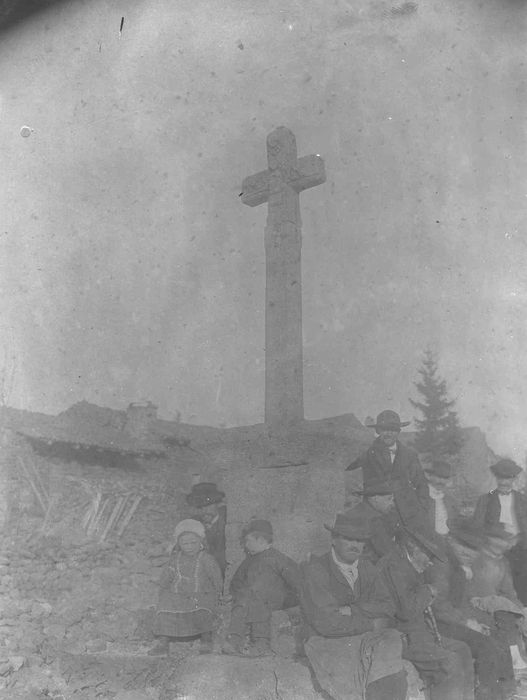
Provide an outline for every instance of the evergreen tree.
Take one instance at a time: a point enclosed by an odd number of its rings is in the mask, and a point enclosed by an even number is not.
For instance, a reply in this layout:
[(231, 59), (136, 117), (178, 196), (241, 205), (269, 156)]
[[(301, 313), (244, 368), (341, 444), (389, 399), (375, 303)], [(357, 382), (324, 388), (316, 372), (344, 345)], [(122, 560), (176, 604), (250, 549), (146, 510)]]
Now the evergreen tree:
[(420, 375), (420, 380), (415, 382), (415, 386), (422, 397), (421, 401), (410, 400), (411, 404), (422, 413), (423, 418), (415, 420), (417, 427), (417, 435), (415, 441), (415, 446), (417, 450), (431, 460), (442, 459), (450, 460), (458, 454), (463, 444), (463, 436), (460, 429), (457, 413), (454, 409), (455, 401), (449, 398), (447, 388), (446, 381), (438, 376), (437, 360), (429, 348), (424, 354), (422, 366), (418, 371)]

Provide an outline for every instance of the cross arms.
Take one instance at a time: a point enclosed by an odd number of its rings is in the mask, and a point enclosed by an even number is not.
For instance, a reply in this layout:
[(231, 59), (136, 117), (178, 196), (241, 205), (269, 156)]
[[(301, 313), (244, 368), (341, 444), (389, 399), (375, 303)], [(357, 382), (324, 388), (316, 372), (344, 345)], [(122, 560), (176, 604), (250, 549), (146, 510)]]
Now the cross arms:
[[(326, 177), (323, 159), (317, 155), (308, 155), (298, 159), (296, 163), (296, 168), (292, 168), (287, 177), (283, 178), (284, 185), (290, 186), (298, 193), (306, 189), (316, 186), (325, 182)], [(259, 205), (267, 201), (269, 197), (270, 174), (271, 170), (265, 170), (244, 179), (242, 185), (242, 193), (241, 198), (243, 203), (252, 207)]]

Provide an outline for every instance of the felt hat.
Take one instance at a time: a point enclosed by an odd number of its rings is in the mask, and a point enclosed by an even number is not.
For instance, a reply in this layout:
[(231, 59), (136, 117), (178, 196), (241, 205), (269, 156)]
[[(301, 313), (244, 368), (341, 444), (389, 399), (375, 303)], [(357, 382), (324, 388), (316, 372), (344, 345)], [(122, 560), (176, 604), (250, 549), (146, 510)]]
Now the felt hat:
[(399, 415), (395, 412), (391, 410), (385, 410), (378, 414), (378, 415), (375, 423), (368, 423), (367, 426), (379, 430), (383, 429), (386, 430), (399, 430), (403, 427), (410, 425), (410, 421), (401, 422)]
[(323, 526), (335, 536), (358, 541), (368, 541), (372, 535), (372, 528), (371, 524), (374, 519), (371, 515), (371, 510), (364, 503), (360, 503), (344, 513), (337, 513), (334, 526), (325, 525)]
[(203, 507), (212, 504), (221, 502), (226, 494), (218, 489), (216, 484), (211, 482), (202, 482), (192, 486), (191, 492), (186, 497), (187, 503), (196, 507)]
[(447, 561), (446, 557), (441, 547), (430, 538), (423, 534), (421, 530), (417, 529), (415, 525), (412, 527), (402, 526), (398, 529), (397, 538), (399, 542), (412, 541), (431, 558), (433, 557), (443, 562)]
[(452, 466), (448, 462), (440, 460), (434, 460), (431, 465), (426, 471), (428, 474), (444, 479), (449, 479), (452, 475)]
[(201, 538), (205, 538), (205, 529), (203, 523), (197, 520), (193, 519), (184, 519), (177, 524), (175, 528), (174, 535), (174, 539), (176, 543), (181, 534), (191, 532), (197, 535)]
[(490, 467), (490, 469), (497, 478), (513, 478), (517, 476), (522, 470), (513, 460), (509, 459), (502, 459)]
[(481, 530), (476, 528), (470, 519), (465, 517), (458, 517), (449, 524), (449, 530), (451, 537), (459, 542), (463, 545), (475, 550), (479, 550), (483, 543), (483, 538)]
[(241, 538), (243, 538), (250, 534), (257, 534), (266, 536), (272, 540), (273, 536), (273, 531), (271, 523), (267, 520), (259, 519), (253, 519), (246, 524), (242, 530)]

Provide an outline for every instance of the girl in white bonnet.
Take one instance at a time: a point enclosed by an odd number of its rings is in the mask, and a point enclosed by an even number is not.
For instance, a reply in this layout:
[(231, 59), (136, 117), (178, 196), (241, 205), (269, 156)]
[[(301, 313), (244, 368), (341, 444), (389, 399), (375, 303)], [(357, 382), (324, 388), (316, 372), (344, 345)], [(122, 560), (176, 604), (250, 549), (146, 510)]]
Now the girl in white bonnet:
[(170, 639), (175, 638), (186, 640), (200, 637), (200, 653), (210, 653), (215, 645), (215, 634), (219, 620), (218, 611), (219, 601), (222, 590), (222, 575), (218, 562), (204, 549), (205, 529), (202, 523), (193, 519), (184, 519), (177, 524), (174, 534), (174, 545), (171, 550), (169, 562), (162, 572), (159, 584), (160, 590), (154, 625), (154, 634), (159, 638), (156, 646), (149, 653), (153, 655), (168, 655)]

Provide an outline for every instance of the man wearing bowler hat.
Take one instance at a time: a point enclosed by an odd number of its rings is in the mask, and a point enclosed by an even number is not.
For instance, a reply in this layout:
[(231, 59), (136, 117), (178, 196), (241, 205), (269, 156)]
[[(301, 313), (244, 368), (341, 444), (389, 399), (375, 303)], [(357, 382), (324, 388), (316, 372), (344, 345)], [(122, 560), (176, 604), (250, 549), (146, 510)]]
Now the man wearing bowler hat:
[(301, 606), (309, 628), (309, 638), (305, 644), (305, 651), (319, 683), (333, 698), (365, 698), (369, 700), (401, 700), (406, 697), (407, 683), (401, 655), (402, 651), (401, 635), (390, 627), (394, 606), (375, 565), (363, 552), (373, 532), (371, 514), (362, 502), (343, 514), (338, 514), (333, 526), (325, 526), (331, 533), (331, 549), (321, 556), (312, 555), (309, 561), (302, 565), (303, 580)]
[(421, 466), (417, 452), (413, 448), (403, 445), (398, 438), (401, 429), (410, 423), (401, 421), (399, 415), (391, 410), (384, 410), (377, 417), (376, 422), (367, 426), (375, 429), (377, 436), (368, 450), (347, 467), (347, 471), (362, 469), (363, 483), (365, 489), (371, 483), (384, 481), (392, 485), (396, 504), (403, 518), (409, 520), (416, 516), (421, 515), (420, 510), (429, 498), (428, 485)]
[(513, 488), (515, 479), (522, 473), (521, 469), (512, 459), (501, 459), (489, 468), (496, 478), (497, 488), (489, 493), (482, 495), (478, 500), (473, 517), (473, 523), (477, 528), (484, 529), (501, 523), (505, 531), (517, 537), (517, 544), (506, 554), (511, 566), (514, 587), (523, 605), (527, 605), (527, 499), (523, 494)]
[(202, 482), (194, 485), (185, 500), (193, 508), (192, 516), (203, 523), (205, 528), (207, 548), (209, 552), (217, 561), (224, 577), (226, 566), (226, 546), (225, 531), (227, 515), (227, 509), (224, 503), (225, 493), (219, 490), (216, 484), (211, 482)]

